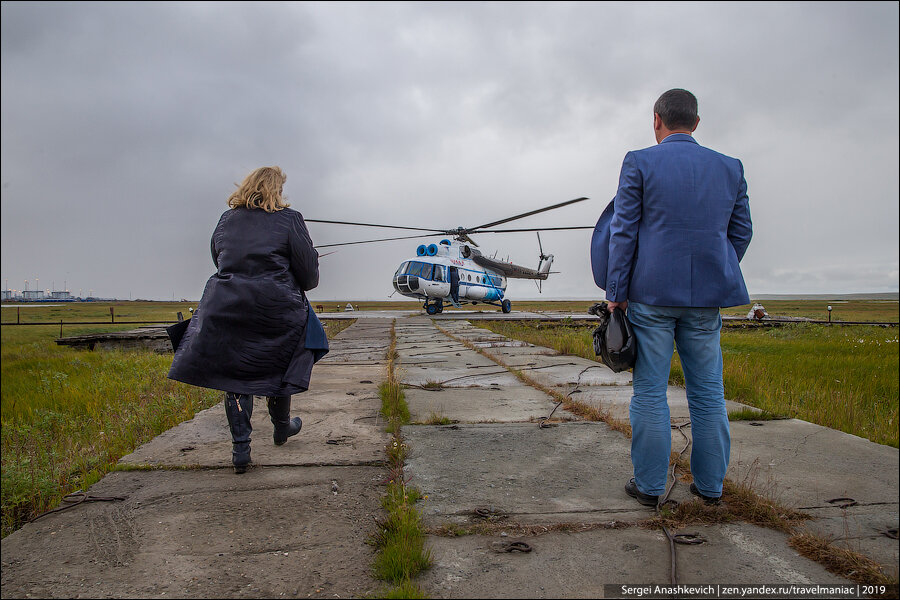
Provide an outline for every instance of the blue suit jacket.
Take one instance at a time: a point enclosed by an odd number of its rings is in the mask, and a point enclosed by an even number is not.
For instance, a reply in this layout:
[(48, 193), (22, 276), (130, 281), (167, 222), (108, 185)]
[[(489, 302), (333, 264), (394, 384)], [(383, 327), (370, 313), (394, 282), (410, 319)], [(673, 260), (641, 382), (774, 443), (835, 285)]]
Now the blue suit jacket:
[(623, 162), (617, 195), (598, 220), (592, 239), (591, 254), (595, 283), (606, 292), (606, 299), (616, 302), (628, 300), (657, 306), (726, 307), (750, 303), (739, 264), (750, 242), (752, 231), (746, 182), (741, 161), (700, 146), (689, 134), (672, 134), (656, 146), (628, 153)]

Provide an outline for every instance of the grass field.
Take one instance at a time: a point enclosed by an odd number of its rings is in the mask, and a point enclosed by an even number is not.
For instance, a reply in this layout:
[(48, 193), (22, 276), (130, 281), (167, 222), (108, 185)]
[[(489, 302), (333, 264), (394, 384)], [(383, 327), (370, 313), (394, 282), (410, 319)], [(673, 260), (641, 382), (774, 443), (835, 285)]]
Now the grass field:
[[(823, 298), (808, 300), (760, 300), (771, 317), (802, 317), (819, 320), (828, 320), (827, 306), (831, 305), (833, 309), (831, 315), (832, 321), (860, 321), (897, 323), (900, 318), (897, 299), (862, 299)], [(538, 301), (513, 299), (513, 310), (535, 312), (569, 312), (585, 314), (593, 302), (588, 300), (570, 301)], [(378, 310), (399, 310), (423, 312), (421, 301), (405, 300), (393, 300), (391, 301), (352, 301), (354, 308), (361, 311)], [(312, 301), (313, 306), (321, 306), (324, 312), (343, 312), (348, 301)], [(489, 313), (500, 312), (499, 308), (491, 305), (465, 305), (461, 309), (445, 306), (445, 312), (468, 311), (474, 310)], [(743, 306), (722, 309), (722, 315), (745, 317), (753, 304)]]
[[(110, 306), (117, 321), (175, 322), (177, 311), (188, 317), (196, 302), (96, 302), (2, 308), (2, 403), (2, 533), (3, 537), (28, 519), (56, 505), (65, 494), (91, 485), (114, 466), (118, 459), (149, 439), (220, 400), (219, 393), (186, 386), (165, 378), (172, 355), (115, 351), (89, 352), (55, 345), (62, 321), (63, 336), (131, 329), (133, 324), (111, 325)], [(728, 330), (722, 333), (727, 397), (780, 414), (795, 416), (897, 447), (898, 432), (898, 358), (897, 327), (795, 325), (768, 329)], [(559, 351), (594, 359), (589, 327), (575, 325), (537, 326), (493, 322), (490, 327), (508, 336), (556, 347)], [(897, 322), (898, 301), (832, 300), (833, 320)], [(786, 301), (764, 301), (770, 315), (824, 318), (822, 301)], [(550, 302), (517, 302), (515, 310), (585, 312), (591, 302)], [(361, 310), (419, 310), (419, 303), (402, 301), (353, 303)], [(324, 321), (329, 336), (352, 323)], [(11, 326), (18, 319), (24, 322), (54, 322), (50, 325)], [(673, 361), (673, 381), (679, 382), (680, 371), (676, 357)], [(330, 311), (347, 302), (333, 301), (322, 305)], [(750, 306), (731, 309), (732, 314), (745, 315)], [(73, 325), (79, 321), (103, 321), (102, 325)]]
[[(0, 324), (16, 323), (17, 317), (23, 322), (96, 321), (111, 322), (111, 307), (116, 321), (175, 321), (177, 311), (188, 317), (189, 309), (197, 306), (198, 302), (168, 302), (116, 301), (106, 302), (49, 304), (25, 303), (5, 305), (0, 314)], [(898, 322), (900, 311), (897, 300), (835, 299), (822, 298), (811, 300), (761, 300), (771, 317), (789, 316), (828, 320), (827, 306), (832, 305), (832, 321)], [(513, 309), (517, 311), (585, 313), (594, 302), (588, 300), (570, 301), (538, 301), (513, 299)], [(386, 301), (352, 301), (354, 308), (361, 311), (378, 310), (400, 310), (424, 312), (421, 302), (412, 300), (390, 300)], [(343, 312), (348, 301), (344, 300), (309, 300), (318, 312)], [(460, 309), (445, 307), (446, 312), (477, 310), (487, 312), (500, 312), (498, 307), (482, 305), (467, 305)], [(751, 304), (721, 310), (724, 315), (747, 316)]]
[[(780, 415), (795, 417), (866, 438), (878, 443), (898, 447), (898, 355), (898, 329), (894, 327), (867, 326), (829, 326), (806, 324), (792, 324), (774, 328), (725, 328), (722, 335), (726, 397)], [(491, 321), (475, 323), (506, 336), (553, 348), (561, 352), (595, 360), (591, 337), (592, 327), (582, 325)], [(670, 382), (676, 386), (684, 383), (677, 353), (673, 358)]]
[[(91, 485), (112, 469), (118, 460), (149, 439), (221, 401), (221, 392), (192, 387), (166, 378), (173, 357), (146, 351), (83, 351), (55, 344), (60, 326), (5, 326), (0, 329), (2, 361), (2, 390), (0, 439), (2, 471), (1, 505), (3, 538), (29, 519), (58, 504), (64, 495)], [(175, 313), (180, 310), (187, 316), (190, 303), (126, 303), (115, 306), (116, 320), (175, 320)], [(56, 307), (22, 309), (22, 315), (34, 318), (33, 313), (52, 314), (55, 320), (74, 321), (109, 319), (109, 305), (74, 303)], [(136, 325), (63, 326), (65, 336), (133, 329)], [(324, 324), (329, 337), (353, 323), (349, 320)], [(15, 310), (3, 308), (4, 315)]]

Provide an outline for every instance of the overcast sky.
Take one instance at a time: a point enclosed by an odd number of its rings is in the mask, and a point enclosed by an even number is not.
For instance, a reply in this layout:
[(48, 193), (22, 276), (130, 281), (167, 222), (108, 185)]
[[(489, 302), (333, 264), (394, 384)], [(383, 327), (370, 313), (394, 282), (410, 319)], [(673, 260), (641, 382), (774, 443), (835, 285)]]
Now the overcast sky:
[[(653, 145), (652, 104), (667, 88), (684, 87), (698, 96), (701, 121), (695, 136), (699, 143), (744, 161), (755, 235), (741, 266), (751, 294), (898, 292), (898, 6), (897, 2), (709, 3), (476, 3), (239, 3), (2, 2), (2, 285), (14, 289), (62, 289), (105, 297), (197, 300), (214, 268), (209, 255), (209, 237), (235, 184), (258, 166), (280, 165), (287, 174), (287, 200), (306, 217), (434, 228), (470, 227), (585, 195), (591, 200), (511, 223), (508, 227), (592, 225), (615, 193), (625, 152)], [(312, 299), (388, 299), (393, 271), (421, 242), (411, 240), (347, 247), (321, 259), (321, 282)], [(543, 233), (543, 250), (556, 255), (555, 274), (544, 285), (543, 298), (600, 298), (590, 274), (589, 231)], [(483, 250), (535, 268), (539, 251), (534, 233), (477, 236)], [(392, 230), (309, 224), (317, 245), (391, 236)], [(512, 281), (510, 299), (538, 297), (533, 281)]]

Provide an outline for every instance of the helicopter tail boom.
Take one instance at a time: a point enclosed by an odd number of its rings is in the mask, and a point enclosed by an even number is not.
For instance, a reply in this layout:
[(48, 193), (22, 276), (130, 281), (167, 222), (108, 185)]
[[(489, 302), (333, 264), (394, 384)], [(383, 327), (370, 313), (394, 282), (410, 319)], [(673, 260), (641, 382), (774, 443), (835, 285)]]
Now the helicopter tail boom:
[(537, 270), (507, 262), (489, 258), (483, 255), (476, 249), (467, 246), (463, 246), (463, 256), (470, 259), (478, 265), (485, 268), (501, 273), (508, 278), (545, 280), (549, 277), (549, 272), (553, 259), (552, 255), (543, 257)]

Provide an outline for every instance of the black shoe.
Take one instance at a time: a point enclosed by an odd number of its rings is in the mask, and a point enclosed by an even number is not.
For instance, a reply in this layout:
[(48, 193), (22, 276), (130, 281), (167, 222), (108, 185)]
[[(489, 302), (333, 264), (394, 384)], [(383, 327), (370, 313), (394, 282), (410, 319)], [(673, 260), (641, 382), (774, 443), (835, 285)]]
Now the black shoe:
[(707, 496), (701, 493), (694, 483), (690, 483), (690, 492), (701, 499), (706, 505), (714, 506), (719, 505), (721, 501), (721, 497), (715, 497)]
[(225, 408), (232, 437), (232, 460), (235, 474), (244, 474), (251, 463), (250, 446), (252, 428), (251, 421), (253, 406), (253, 395), (226, 393), (225, 398)]
[(625, 490), (628, 495), (636, 499), (641, 504), (646, 506), (655, 507), (657, 506), (659, 500), (659, 496), (646, 494), (641, 491), (637, 488), (634, 477), (625, 486)]
[(267, 405), (271, 420), (274, 426), (273, 439), (275, 445), (279, 446), (284, 444), (288, 438), (299, 433), (302, 427), (302, 420), (298, 417), (290, 418), (291, 396), (284, 396), (282, 397), (267, 397)]

